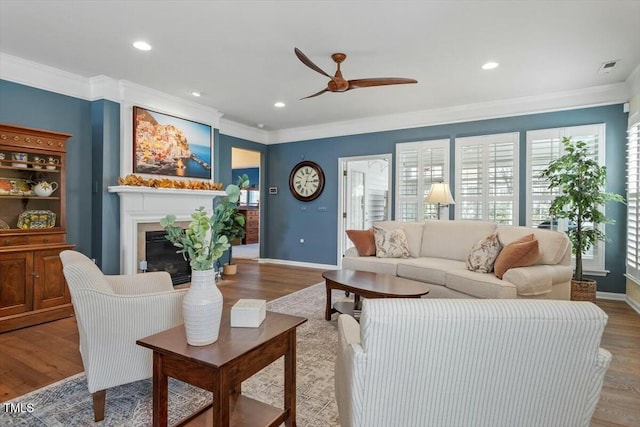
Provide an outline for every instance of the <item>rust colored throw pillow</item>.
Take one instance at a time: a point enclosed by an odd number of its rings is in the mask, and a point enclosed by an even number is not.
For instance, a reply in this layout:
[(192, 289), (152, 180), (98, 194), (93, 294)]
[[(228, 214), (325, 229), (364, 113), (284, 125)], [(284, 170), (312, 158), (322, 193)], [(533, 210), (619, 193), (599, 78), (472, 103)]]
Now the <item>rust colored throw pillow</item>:
[(352, 241), (358, 252), (359, 256), (376, 256), (376, 249), (373, 229), (369, 229), (367, 230), (346, 230), (346, 233), (350, 240)]
[(530, 266), (534, 264), (539, 259), (540, 255), (538, 241), (533, 234), (529, 234), (515, 241), (510, 243), (503, 248), (496, 259), (494, 266), (495, 276), (501, 279), (507, 270), (511, 268)]

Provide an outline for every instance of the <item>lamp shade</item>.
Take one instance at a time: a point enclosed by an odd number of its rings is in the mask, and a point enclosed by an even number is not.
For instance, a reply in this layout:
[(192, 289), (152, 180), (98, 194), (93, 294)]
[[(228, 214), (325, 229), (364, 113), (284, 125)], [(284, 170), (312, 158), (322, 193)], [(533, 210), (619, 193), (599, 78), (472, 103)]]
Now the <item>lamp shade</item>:
[(438, 203), (444, 205), (455, 204), (455, 202), (450, 191), (448, 184), (442, 182), (437, 183), (433, 183), (427, 196), (424, 200), (430, 203)]

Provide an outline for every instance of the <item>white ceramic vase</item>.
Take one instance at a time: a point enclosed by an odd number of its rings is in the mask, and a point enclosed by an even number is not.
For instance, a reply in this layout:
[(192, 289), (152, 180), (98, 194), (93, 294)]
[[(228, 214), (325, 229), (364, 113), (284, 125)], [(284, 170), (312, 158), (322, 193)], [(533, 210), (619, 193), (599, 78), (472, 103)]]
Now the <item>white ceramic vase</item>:
[(196, 346), (204, 346), (215, 342), (218, 338), (222, 312), (223, 302), (223, 297), (215, 282), (215, 269), (200, 271), (192, 270), (191, 283), (190, 287), (183, 299), (183, 315), (187, 341), (189, 345)]

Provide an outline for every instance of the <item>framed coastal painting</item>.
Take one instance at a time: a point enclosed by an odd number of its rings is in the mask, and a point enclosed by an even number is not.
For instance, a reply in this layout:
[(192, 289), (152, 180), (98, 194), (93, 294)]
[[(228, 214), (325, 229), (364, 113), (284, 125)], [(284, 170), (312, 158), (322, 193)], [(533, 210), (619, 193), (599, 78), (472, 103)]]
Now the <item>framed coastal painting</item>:
[(212, 128), (208, 125), (153, 111), (141, 107), (133, 106), (133, 173), (164, 175), (179, 177), (204, 179), (208, 180), (212, 179)]

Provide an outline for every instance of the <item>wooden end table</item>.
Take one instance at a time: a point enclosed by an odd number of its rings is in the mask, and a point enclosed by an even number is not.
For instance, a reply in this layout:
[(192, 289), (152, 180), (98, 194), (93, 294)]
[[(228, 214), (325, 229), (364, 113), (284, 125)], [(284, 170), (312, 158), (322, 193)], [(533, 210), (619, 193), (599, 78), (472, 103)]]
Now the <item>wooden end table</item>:
[[(326, 282), (326, 301), (325, 320), (330, 321), (333, 313), (337, 312), (354, 316), (359, 309), (360, 297), (369, 298), (419, 298), (430, 291), (429, 287), (423, 283), (387, 274), (350, 270), (326, 270), (322, 275)], [(337, 289), (354, 294), (354, 302), (345, 301), (335, 303), (332, 307), (331, 300), (331, 289)]]
[[(222, 426), (278, 426), (284, 422), (287, 427), (296, 427), (296, 328), (308, 319), (267, 311), (265, 321), (257, 328), (230, 328), (230, 311), (225, 309), (218, 339), (214, 344), (200, 347), (187, 345), (184, 325), (138, 340), (137, 344), (153, 350), (153, 426), (168, 426), (168, 376), (213, 392), (213, 403), (202, 410), (182, 420), (178, 425), (188, 424)], [(241, 395), (241, 383), (276, 360), (284, 355), (284, 410)]]

